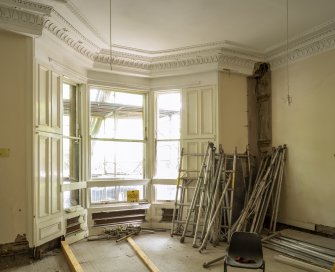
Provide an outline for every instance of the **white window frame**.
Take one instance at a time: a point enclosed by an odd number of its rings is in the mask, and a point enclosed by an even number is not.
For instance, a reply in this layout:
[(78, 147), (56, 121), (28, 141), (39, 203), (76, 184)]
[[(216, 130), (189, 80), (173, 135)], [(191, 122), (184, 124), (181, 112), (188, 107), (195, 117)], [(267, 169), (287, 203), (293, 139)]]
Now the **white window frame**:
[(162, 94), (178, 93), (180, 94), (181, 106), (182, 106), (182, 89), (172, 89), (170, 90), (163, 90), (154, 92), (154, 119), (153, 124), (154, 122), (153, 143), (153, 165), (152, 170), (153, 168), (152, 174), (153, 178), (152, 179), (152, 203), (157, 204), (166, 204), (174, 202), (174, 200), (157, 200), (155, 185), (177, 185), (177, 178), (155, 178), (156, 172), (157, 157), (156, 159), (157, 152), (157, 142), (170, 141), (178, 141), (181, 150), (182, 140), (181, 130), (182, 120), (182, 111), (180, 111), (180, 139), (169, 139), (157, 140), (157, 133), (158, 111), (158, 96)]
[[(79, 149), (78, 182), (62, 183), (61, 190), (62, 192), (79, 190), (79, 203), (75, 206), (71, 206), (70, 210), (71, 209), (78, 209), (86, 207), (85, 195), (82, 189), (85, 189), (87, 186), (86, 182), (82, 180), (83, 174), (83, 154), (82, 149), (83, 151), (82, 130), (81, 126), (82, 124), (82, 109), (81, 107), (82, 103), (82, 94), (80, 88), (80, 84), (77, 83), (69, 79), (64, 77), (63, 82), (62, 90), (65, 83), (75, 88), (76, 96), (76, 136), (67, 135), (63, 135), (63, 130), (62, 133), (62, 138), (72, 140), (79, 141), (79, 145), (80, 145)], [(62, 119), (64, 112), (63, 114), (64, 109), (62, 107)], [(63, 102), (63, 93), (62, 91), (62, 104)]]
[[(147, 159), (148, 149), (148, 123), (148, 91), (135, 90), (108, 86), (88, 85), (88, 123), (91, 117), (90, 93), (93, 88), (117, 92), (121, 92), (126, 93), (143, 95), (143, 140), (129, 140), (112, 138), (108, 139), (100, 138), (93, 138), (89, 134), (88, 141), (88, 171), (89, 179), (87, 183), (87, 203), (89, 207), (105, 206), (112, 205), (123, 205), (127, 201), (120, 201), (116, 200), (106, 201), (99, 203), (91, 203), (91, 188), (98, 187), (128, 186), (142, 185), (144, 186), (143, 193), (143, 199), (140, 199), (140, 202), (148, 202), (148, 185), (150, 181), (147, 177), (148, 175)], [(115, 142), (142, 142), (144, 146), (143, 151), (143, 178), (134, 179), (126, 178), (102, 178), (92, 179), (91, 170), (91, 143), (93, 139), (101, 140), (105, 140)]]

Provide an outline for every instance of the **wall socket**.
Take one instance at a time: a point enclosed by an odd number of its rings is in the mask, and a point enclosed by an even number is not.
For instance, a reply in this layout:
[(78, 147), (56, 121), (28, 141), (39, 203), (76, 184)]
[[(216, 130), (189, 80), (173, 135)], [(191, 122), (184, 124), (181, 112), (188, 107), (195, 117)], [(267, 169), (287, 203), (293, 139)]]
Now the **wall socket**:
[(10, 149), (8, 148), (0, 148), (0, 157), (10, 157)]

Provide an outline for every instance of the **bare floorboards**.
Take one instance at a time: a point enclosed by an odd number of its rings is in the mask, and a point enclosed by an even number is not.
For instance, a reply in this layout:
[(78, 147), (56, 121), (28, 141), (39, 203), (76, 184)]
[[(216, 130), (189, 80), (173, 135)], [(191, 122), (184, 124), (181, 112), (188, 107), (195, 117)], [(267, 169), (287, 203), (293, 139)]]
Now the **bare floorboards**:
[[(218, 271), (223, 272), (223, 266), (222, 261), (216, 264), (211, 266), (207, 269), (202, 268), (202, 264), (225, 254), (225, 249), (227, 245), (223, 243), (219, 246), (215, 248), (210, 245), (204, 253), (200, 254), (197, 249), (192, 248), (192, 239), (186, 239), (184, 244), (181, 244), (178, 237), (171, 238), (168, 232), (164, 233), (158, 233), (152, 234), (141, 234), (132, 238), (158, 268), (161, 272), (178, 271), (209, 271), (213, 272)], [(89, 241), (83, 240), (71, 245), (72, 250), (85, 272), (123, 271), (132, 272), (146, 272), (149, 271), (126, 241), (116, 244), (114, 240)], [(37, 262), (18, 268), (7, 269), (6, 271), (22, 271), (65, 272), (69, 271), (66, 261), (61, 251), (59, 250), (50, 254), (51, 255)], [(266, 263), (266, 271), (273, 272), (302, 272), (303, 270), (284, 264), (278, 262), (273, 258), (280, 253), (264, 248), (264, 256)], [(285, 235), (323, 246), (335, 249), (335, 240), (293, 230), (284, 230)], [(229, 271), (242, 271), (240, 269), (229, 268)], [(244, 269), (243, 271), (250, 271)]]

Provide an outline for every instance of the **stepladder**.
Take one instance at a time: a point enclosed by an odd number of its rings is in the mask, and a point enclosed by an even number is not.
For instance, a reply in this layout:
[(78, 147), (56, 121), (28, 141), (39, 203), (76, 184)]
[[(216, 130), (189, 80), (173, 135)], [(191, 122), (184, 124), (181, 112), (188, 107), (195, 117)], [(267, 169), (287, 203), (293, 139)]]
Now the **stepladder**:
[[(203, 166), (208, 159), (208, 154), (210, 150), (210, 145), (208, 145), (205, 154), (199, 153), (186, 153), (183, 147), (181, 150), (176, 192), (172, 222), (171, 232), (171, 236), (176, 235), (181, 235), (183, 234), (190, 237), (193, 237), (195, 230), (196, 224), (196, 220), (197, 212), (194, 213), (189, 211), (195, 211), (199, 206), (199, 199), (194, 199), (193, 195), (198, 194), (203, 178), (205, 170)], [(202, 158), (202, 166), (200, 170), (196, 168), (195, 169), (191, 169), (187, 167), (187, 161), (190, 159), (194, 159), (198, 160), (198, 158)]]
[[(237, 154), (237, 150), (232, 154), (226, 154), (220, 145), (217, 150), (212, 143), (209, 143), (204, 154), (186, 154), (182, 149), (180, 164), (173, 218), (171, 232), (171, 236), (176, 235), (180, 235), (180, 242), (184, 242), (186, 237), (193, 240), (192, 246), (198, 248), (200, 252), (205, 249), (208, 243), (215, 245), (224, 240), (229, 242), (233, 231), (233, 210), (235, 182), (235, 175), (237, 171), (237, 162), (239, 162), (239, 169), (243, 168), (241, 161), (244, 159), (245, 171), (238, 170), (238, 172), (242, 172), (243, 180), (248, 180), (250, 173), (250, 155), (248, 152), (241, 154)], [(189, 169), (185, 163), (186, 156), (202, 156), (202, 160), (201, 167), (197, 170)], [(247, 182), (244, 186), (247, 191)]]

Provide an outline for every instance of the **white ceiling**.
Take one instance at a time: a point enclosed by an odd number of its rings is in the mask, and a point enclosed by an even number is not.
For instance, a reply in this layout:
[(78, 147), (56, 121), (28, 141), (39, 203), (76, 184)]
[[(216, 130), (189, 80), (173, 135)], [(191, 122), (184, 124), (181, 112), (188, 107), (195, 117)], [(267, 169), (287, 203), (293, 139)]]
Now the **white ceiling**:
[[(112, 41), (113, 45), (148, 51), (162, 51), (191, 46), (217, 42), (227, 42), (251, 50), (264, 52), (286, 42), (286, 0), (112, 0)], [(55, 7), (67, 20), (85, 36), (100, 47), (108, 49), (109, 44), (109, 0), (60, 0), (56, 1), (44, 0), (39, 1)], [(335, 19), (335, 0), (289, 0), (289, 38), (296, 37), (313, 28), (329, 21)]]

